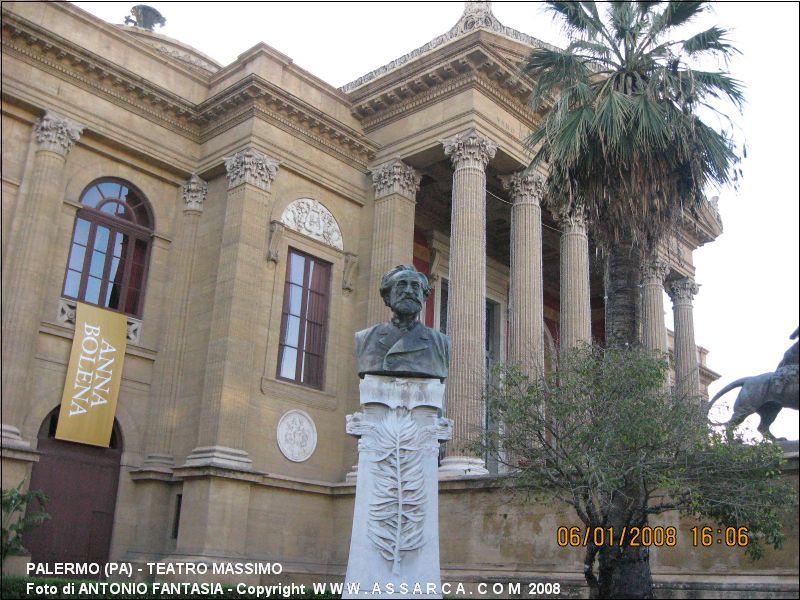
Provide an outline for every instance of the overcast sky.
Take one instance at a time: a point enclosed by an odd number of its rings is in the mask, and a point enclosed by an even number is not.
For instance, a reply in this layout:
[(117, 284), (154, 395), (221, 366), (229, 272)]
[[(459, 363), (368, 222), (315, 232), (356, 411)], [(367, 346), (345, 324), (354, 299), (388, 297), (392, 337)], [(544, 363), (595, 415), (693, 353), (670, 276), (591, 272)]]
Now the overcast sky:
[[(747, 104), (741, 116), (730, 110), (748, 150), (741, 189), (709, 190), (709, 196), (718, 195), (725, 232), (717, 241), (695, 252), (696, 280), (702, 287), (695, 300), (696, 343), (709, 349), (708, 366), (723, 376), (711, 388), (711, 395), (736, 378), (774, 370), (790, 343), (788, 336), (799, 325), (798, 242), (798, 3), (743, 2), (714, 4), (714, 9), (692, 28), (695, 32), (715, 24), (732, 30), (730, 37), (742, 53), (727, 66), (733, 76), (744, 82)], [(168, 21), (156, 32), (178, 39), (225, 65), (261, 40), (292, 58), (297, 65), (338, 87), (408, 52), (452, 28), (463, 11), (463, 2), (255, 3), (194, 3), (150, 2)], [(492, 2), (494, 15), (504, 24), (563, 48), (564, 38), (540, 3)], [(80, 7), (109, 22), (121, 23), (133, 3), (77, 2)], [(778, 436), (798, 439), (798, 412), (785, 409), (771, 430)], [(666, 299), (667, 323), (671, 326), (671, 305)], [(732, 391), (724, 398), (731, 404), (737, 393)]]

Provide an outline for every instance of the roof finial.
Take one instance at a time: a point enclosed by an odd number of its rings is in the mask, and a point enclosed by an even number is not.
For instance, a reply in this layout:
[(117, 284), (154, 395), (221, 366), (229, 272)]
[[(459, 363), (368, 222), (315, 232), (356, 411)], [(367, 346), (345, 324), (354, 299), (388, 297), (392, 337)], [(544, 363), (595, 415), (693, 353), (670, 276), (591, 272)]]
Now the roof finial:
[(499, 23), (492, 13), (490, 1), (466, 1), (464, 4), (464, 11), (460, 20), (456, 27), (463, 33), (471, 31), (480, 28), (492, 29), (495, 24), (499, 25)]

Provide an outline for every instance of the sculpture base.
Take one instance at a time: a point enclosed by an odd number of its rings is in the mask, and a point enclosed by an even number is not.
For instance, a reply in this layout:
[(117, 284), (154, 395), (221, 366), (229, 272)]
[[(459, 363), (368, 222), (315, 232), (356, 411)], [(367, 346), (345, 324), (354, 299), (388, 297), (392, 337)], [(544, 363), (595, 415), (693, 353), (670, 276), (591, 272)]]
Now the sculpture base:
[(445, 386), (437, 379), (416, 379), (366, 375), (360, 385), (360, 402), (364, 411), (347, 416), (347, 433), (359, 437), (359, 459), (352, 535), (343, 598), (384, 598), (415, 597), (442, 598), (439, 553), (438, 493), (437, 470), (439, 443), (452, 436), (452, 421), (438, 417), (442, 405)]
[(459, 478), (467, 476), (476, 476), (487, 475), (488, 471), (485, 466), (483, 459), (465, 456), (451, 456), (443, 459), (438, 472), (439, 479), (448, 479)]

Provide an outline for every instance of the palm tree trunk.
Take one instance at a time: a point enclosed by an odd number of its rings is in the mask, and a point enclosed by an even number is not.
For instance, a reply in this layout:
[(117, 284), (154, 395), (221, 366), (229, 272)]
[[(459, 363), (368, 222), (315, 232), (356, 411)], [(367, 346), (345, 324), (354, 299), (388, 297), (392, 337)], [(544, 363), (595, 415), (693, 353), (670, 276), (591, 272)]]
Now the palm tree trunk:
[(622, 347), (639, 343), (641, 339), (640, 315), (641, 309), (641, 292), (640, 283), (641, 253), (633, 248), (630, 240), (623, 240), (607, 252), (605, 276), (606, 310), (605, 319), (606, 345), (610, 347)]

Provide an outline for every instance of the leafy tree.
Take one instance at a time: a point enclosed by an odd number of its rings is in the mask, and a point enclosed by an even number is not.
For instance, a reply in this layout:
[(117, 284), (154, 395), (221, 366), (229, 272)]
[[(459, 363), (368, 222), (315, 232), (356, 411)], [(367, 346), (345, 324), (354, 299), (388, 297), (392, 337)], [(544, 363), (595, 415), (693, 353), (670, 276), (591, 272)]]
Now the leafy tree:
[(34, 509), (31, 505), (33, 501), (37, 502), (40, 508), (44, 506), (48, 499), (45, 493), (40, 490), (28, 490), (23, 493), (22, 488), (25, 482), (23, 480), (16, 488), (2, 489), (2, 527), (0, 531), (1, 540), (0, 549), (0, 564), (4, 563), (7, 556), (24, 552), (21, 536), (25, 532), (39, 525), (50, 517), (46, 512)]
[[(555, 497), (573, 508), (581, 524), (592, 532), (585, 547), (584, 575), (594, 598), (652, 598), (652, 582), (647, 548), (620, 544), (621, 529), (647, 526), (650, 516), (672, 511), (714, 521), (721, 527), (746, 527), (746, 552), (753, 558), (760, 557), (766, 544), (778, 548), (784, 539), (781, 530), (783, 512), (798, 504), (791, 486), (780, 477), (783, 451), (769, 440), (753, 445), (730, 443), (709, 431), (698, 405), (672, 393), (664, 384), (668, 364), (666, 358), (635, 348), (602, 348), (587, 345), (563, 356), (559, 371), (532, 382), (516, 368), (501, 369), (487, 399), (493, 420), (504, 425), (487, 435), (483, 449), (509, 469), (509, 481), (516, 487)], [(605, 532), (604, 538), (594, 536), (595, 527)], [(617, 533), (612, 543), (610, 527)]]
[(572, 41), (566, 49), (535, 48), (521, 67), (536, 83), (529, 102), (534, 111), (542, 111), (542, 120), (527, 140), (534, 153), (532, 165), (546, 164), (548, 197), (555, 208), (564, 212), (583, 208), (593, 237), (606, 255), (606, 333), (609, 343), (619, 345), (636, 342), (640, 264), (684, 213), (695, 210), (704, 200), (704, 191), (709, 184), (720, 185), (736, 182), (740, 174), (738, 149), (730, 136), (704, 123), (698, 113), (709, 109), (724, 117), (712, 104), (723, 99), (740, 108), (743, 102), (742, 85), (726, 73), (693, 68), (699, 59), (727, 59), (738, 52), (726, 39), (727, 31), (716, 26), (685, 39), (671, 41), (670, 36), (708, 9), (709, 2), (547, 2), (548, 8), (564, 26)]

